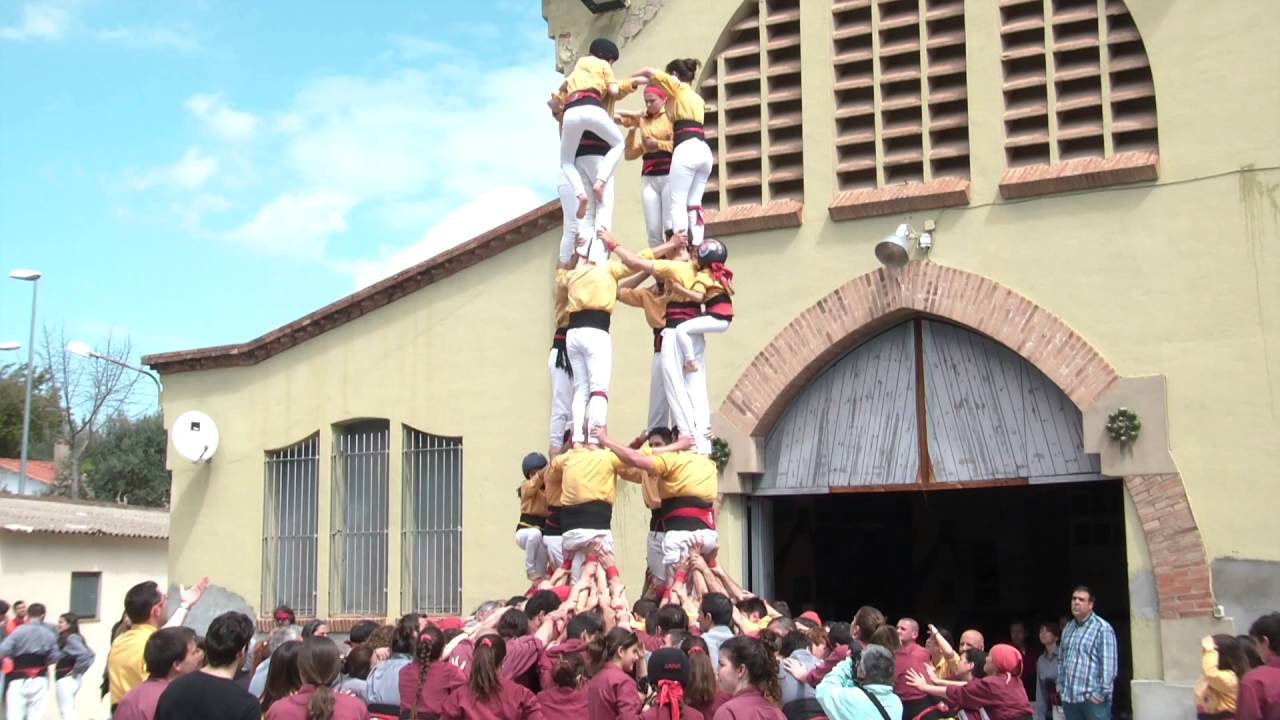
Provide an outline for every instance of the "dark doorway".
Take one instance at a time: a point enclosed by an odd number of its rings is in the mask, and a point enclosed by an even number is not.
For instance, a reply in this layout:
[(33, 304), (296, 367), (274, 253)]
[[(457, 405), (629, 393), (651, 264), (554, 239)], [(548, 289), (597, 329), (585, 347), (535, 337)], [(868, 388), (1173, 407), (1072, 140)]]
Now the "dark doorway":
[(1095, 610), (1115, 627), (1120, 653), (1115, 708), (1117, 718), (1129, 714), (1129, 681), (1132, 677), (1127, 566), (1122, 482), (1114, 479), (1075, 483), (901, 492), (867, 492), (770, 497), (775, 595), (796, 611), (813, 608), (824, 618), (848, 621), (857, 607), (866, 603), (882, 609), (893, 622), (904, 615), (951, 630), (956, 636), (967, 627), (982, 630), (989, 646), (1009, 640), (1009, 623), (1019, 619), (1027, 625), (1030, 647), (1038, 649), (1037, 628), (1041, 621), (1069, 616), (1069, 598), (1074, 585), (1087, 584), (1098, 598)]

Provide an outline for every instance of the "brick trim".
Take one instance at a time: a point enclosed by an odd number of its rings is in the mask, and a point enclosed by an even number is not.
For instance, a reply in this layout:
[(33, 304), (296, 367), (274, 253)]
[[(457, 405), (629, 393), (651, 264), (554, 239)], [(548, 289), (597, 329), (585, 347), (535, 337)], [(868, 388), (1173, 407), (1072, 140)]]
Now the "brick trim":
[(830, 217), (837, 221), (848, 220), (948, 207), (965, 206), (969, 204), (969, 183), (968, 179), (948, 178), (925, 183), (915, 182), (889, 186), (881, 188), (847, 191), (838, 194), (829, 208)]
[[(1119, 376), (1113, 367), (1083, 338), (1059, 318), (1013, 290), (979, 275), (926, 262), (915, 262), (898, 271), (882, 269), (854, 278), (799, 314), (764, 347), (741, 374), (718, 410), (720, 414), (742, 432), (757, 438), (764, 438), (795, 395), (816, 375), (850, 349), (884, 329), (913, 316), (925, 315), (950, 320), (987, 336), (1013, 350), (1052, 380), (1082, 410), (1087, 409)], [(1162, 618), (1211, 616), (1215, 602), (1203, 542), (1188, 501), (1180, 473), (1126, 477), (1126, 485), (1136, 505), (1148, 543)]]
[[(357, 624), (367, 620), (371, 620), (381, 625), (388, 623), (388, 619), (381, 617), (337, 617), (324, 620), (331, 632), (342, 633), (348, 633)], [(258, 617), (256, 624), (257, 631), (261, 633), (268, 633), (275, 629), (274, 617), (269, 616)], [(311, 617), (296, 617), (296, 626), (302, 627), (315, 618)]]
[(1084, 158), (1051, 165), (1036, 165), (1011, 169), (1003, 174), (999, 186), (1001, 197), (1011, 199), (1084, 190), (1106, 186), (1152, 181), (1158, 178), (1159, 154), (1153, 150), (1118, 154), (1110, 158)]
[(707, 236), (718, 237), (800, 226), (803, 219), (803, 203), (795, 200), (780, 200), (764, 205), (735, 206), (719, 210), (707, 210), (705, 216)]

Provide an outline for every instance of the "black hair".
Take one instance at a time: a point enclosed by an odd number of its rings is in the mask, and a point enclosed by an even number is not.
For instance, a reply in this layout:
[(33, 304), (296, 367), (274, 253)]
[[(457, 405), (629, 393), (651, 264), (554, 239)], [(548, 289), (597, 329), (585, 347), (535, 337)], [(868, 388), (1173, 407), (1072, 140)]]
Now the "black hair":
[[(633, 616), (644, 620), (647, 626), (652, 619), (656, 620), (655, 616), (659, 608), (658, 603), (653, 599), (641, 597), (633, 605), (632, 610)], [(653, 632), (646, 627), (646, 632)]]
[(1248, 663), (1244, 650), (1239, 641), (1234, 635), (1226, 634), (1214, 634), (1213, 638), (1218, 654), (1218, 670), (1229, 670), (1235, 673), (1237, 679), (1242, 678), (1251, 668)]
[(683, 644), (684, 640), (690, 633), (685, 629), (672, 629), (665, 631), (664, 636), (666, 644), (672, 647), (679, 647)]
[(305, 638), (315, 636), (317, 630), (322, 626), (327, 624), (324, 620), (318, 619), (312, 619), (305, 624), (302, 630), (302, 637)]
[(44, 604), (40, 603), (32, 603), (27, 608), (27, 618), (43, 618), (46, 616), (47, 610)]
[(379, 627), (379, 623), (371, 620), (363, 620), (352, 626), (348, 636), (350, 643), (354, 645), (363, 644), (375, 630)]
[(344, 664), (344, 674), (349, 677), (360, 679), (366, 679), (371, 669), (373, 651), (365, 645), (357, 645), (348, 652)]
[[(415, 655), (415, 663), (417, 671), (416, 686), (413, 700), (409, 702), (411, 709), (410, 720), (418, 720), (418, 699), (421, 695), (430, 663), (440, 660), (445, 644), (442, 632), (433, 624), (428, 624), (418, 637)], [(402, 702), (407, 700), (402, 697)]]
[(774, 600), (772, 603), (773, 609), (781, 615), (781, 616), (789, 619), (793, 617), (789, 604), (783, 600)]
[(146, 623), (149, 619), (152, 608), (161, 602), (162, 596), (159, 591), (157, 583), (153, 581), (145, 581), (130, 588), (125, 595), (124, 604), (125, 613), (133, 624), (138, 625)]
[(267, 668), (264, 689), (260, 699), (260, 707), (264, 714), (275, 703), (298, 691), (302, 684), (299, 667), (299, 654), (304, 642), (297, 640), (290, 640), (277, 647), (270, 657), (270, 662)]
[(526, 601), (524, 612), (529, 620), (541, 614), (554, 612), (560, 607), (561, 603), (558, 597), (553, 591), (547, 590), (540, 590)]
[(785, 658), (790, 656), (795, 652), (802, 649), (806, 650), (810, 648), (811, 644), (810, 637), (803, 632), (798, 630), (793, 630), (784, 637), (781, 644), (780, 651), (781, 656)]
[(64, 648), (68, 637), (75, 634), (80, 634), (80, 629), (78, 623), (78, 616), (70, 612), (61, 614), (60, 618), (66, 622), (68, 626), (67, 629), (59, 633), (58, 640), (59, 649)]
[(522, 595), (517, 595), (509, 598), (506, 603), (506, 607), (515, 608), (519, 608), (526, 600), (526, 596)]
[(464, 632), (461, 628), (452, 628), (443, 632), (443, 637), (445, 645), (447, 645)]
[(6, 615), (11, 606), (7, 601), (0, 599), (0, 616)]
[(680, 59), (673, 59), (666, 65), (665, 70), (667, 73), (686, 83), (692, 83), (701, 64), (699, 60), (692, 58), (684, 58)]
[(528, 635), (530, 621), (525, 612), (512, 607), (502, 614), (496, 626), (496, 631), (505, 641)]
[(241, 612), (229, 611), (216, 617), (211, 621), (204, 639), (204, 646), (208, 666), (216, 668), (225, 667), (234, 664), (241, 653), (245, 651), (254, 634), (254, 625), (252, 620)]
[(410, 613), (400, 618), (397, 624), (391, 642), (390, 649), (391, 653), (410, 654), (414, 653), (419, 632), (418, 627), (419, 616), (415, 613)]
[(586, 635), (588, 640), (603, 631), (603, 623), (600, 618), (591, 613), (579, 613), (570, 620), (566, 628), (566, 635), (568, 639), (581, 639), (584, 634)]
[(741, 600), (736, 604), (739, 611), (746, 615), (756, 614), (761, 617), (765, 616), (768, 612), (767, 607), (763, 600), (757, 597), (748, 597)]
[(719, 651), (720, 657), (727, 658), (730, 665), (745, 668), (748, 682), (753, 687), (760, 691), (768, 701), (775, 705), (779, 705), (781, 696), (778, 673), (778, 663), (775, 657), (760, 640), (744, 636), (736, 636), (724, 642)]
[(687, 613), (680, 605), (673, 604), (669, 604), (662, 607), (657, 611), (656, 618), (656, 624), (658, 629), (663, 631), (676, 630), (687, 630), (689, 625), (689, 621)]
[(506, 646), (502, 636), (490, 634), (477, 639), (473, 652), (470, 677), (468, 683), (470, 691), (480, 701), (487, 700), (498, 691), (500, 684), (499, 670), (505, 657)]
[(850, 629), (856, 639), (865, 644), (870, 641), (871, 637), (877, 629), (888, 624), (884, 613), (872, 606), (861, 606), (855, 614)]
[(703, 596), (700, 608), (701, 613), (709, 616), (714, 626), (729, 626), (733, 619), (733, 605), (727, 596), (721, 593), (711, 592)]
[(1097, 598), (1091, 589), (1085, 585), (1078, 585), (1073, 589), (1072, 594), (1083, 592), (1089, 596), (1089, 601), (1095, 603)]
[(590, 55), (607, 61), (611, 63), (617, 61), (620, 55), (619, 49), (614, 42), (606, 38), (597, 38), (590, 43), (589, 50)]
[(827, 632), (832, 646), (843, 645), (849, 646), (852, 642), (851, 624), (843, 622), (832, 622), (827, 625)]
[(606, 664), (615, 659), (620, 651), (640, 643), (637, 635), (626, 628), (620, 626), (612, 629), (605, 636), (593, 638), (588, 644), (587, 650), (591, 663), (591, 676), (597, 675)]
[(182, 662), (187, 656), (190, 643), (196, 641), (196, 634), (191, 628), (180, 626), (161, 629), (151, 634), (145, 644), (143, 657), (146, 671), (152, 679), (167, 678), (172, 671), (174, 664)]
[(979, 679), (986, 676), (985, 666), (986, 660), (986, 653), (982, 650), (972, 647), (960, 654), (973, 666), (972, 675), (974, 679)]
[(1248, 666), (1251, 670), (1264, 664), (1258, 652), (1257, 647), (1256, 640), (1248, 634), (1242, 634), (1237, 636), (1240, 645)]
[(1266, 639), (1270, 652), (1274, 655), (1280, 655), (1280, 612), (1272, 612), (1258, 618), (1250, 627), (1249, 633), (1260, 645), (1262, 640)]
[(1047, 630), (1054, 636), (1056, 640), (1061, 641), (1062, 629), (1057, 620), (1044, 620), (1037, 624), (1037, 634), (1042, 630)]
[(575, 689), (579, 687), (586, 676), (586, 663), (579, 651), (560, 655), (552, 666), (551, 675), (553, 683), (557, 687), (568, 689)]
[(659, 439), (662, 445), (670, 445), (674, 438), (672, 429), (662, 426), (658, 426), (649, 430), (648, 437), (649, 444), (653, 446), (655, 437)]

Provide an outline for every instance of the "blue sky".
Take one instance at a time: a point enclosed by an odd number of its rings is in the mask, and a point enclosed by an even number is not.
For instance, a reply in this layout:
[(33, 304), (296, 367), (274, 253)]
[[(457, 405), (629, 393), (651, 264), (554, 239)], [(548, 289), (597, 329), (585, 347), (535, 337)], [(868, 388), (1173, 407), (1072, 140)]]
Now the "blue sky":
[[(137, 355), (248, 340), (555, 197), (557, 135), (542, 103), (560, 79), (553, 69), (554, 48), (535, 0), (324, 2), (295, 0), (231, 1), (0, 0), (0, 270), (27, 267), (42, 270), (38, 320), (94, 344), (111, 332), (130, 335)], [(27, 341), (30, 286), (0, 275), (0, 340)], [(24, 360), (26, 353), (5, 353), (0, 362)]]

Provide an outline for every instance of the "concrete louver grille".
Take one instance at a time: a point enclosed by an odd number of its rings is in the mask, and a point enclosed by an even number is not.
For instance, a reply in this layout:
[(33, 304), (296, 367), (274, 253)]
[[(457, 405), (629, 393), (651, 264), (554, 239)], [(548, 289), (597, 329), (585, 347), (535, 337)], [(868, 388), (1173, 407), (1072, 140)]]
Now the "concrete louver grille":
[(840, 191), (872, 189), (905, 183), (924, 183), (943, 178), (968, 178), (970, 173), (966, 77), (964, 0), (837, 0), (833, 5), (833, 52), (836, 110), (836, 172)]
[(1009, 167), (1052, 164), (1084, 158), (1108, 158), (1118, 153), (1157, 150), (1156, 110), (1151, 71), (1143, 43), (1132, 17), (1122, 0), (1001, 0), (1000, 9), (1005, 106), (1006, 156)]
[(730, 27), (699, 88), (707, 102), (706, 137), (717, 159), (702, 202), (707, 209), (747, 205), (763, 205), (778, 199), (803, 200), (803, 154), (802, 131), (800, 17), (799, 0), (750, 0)]

